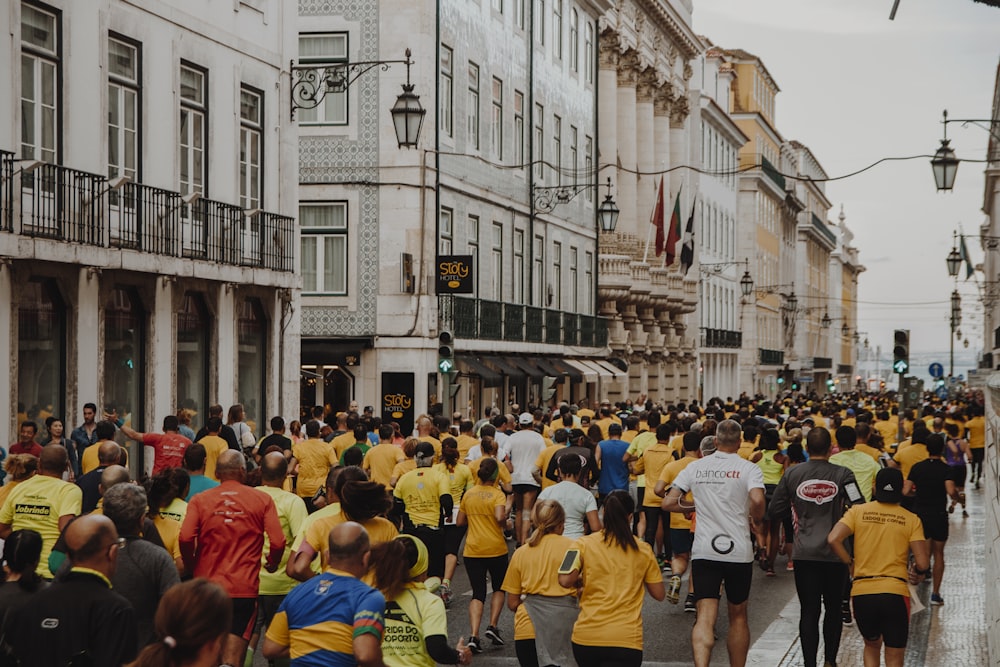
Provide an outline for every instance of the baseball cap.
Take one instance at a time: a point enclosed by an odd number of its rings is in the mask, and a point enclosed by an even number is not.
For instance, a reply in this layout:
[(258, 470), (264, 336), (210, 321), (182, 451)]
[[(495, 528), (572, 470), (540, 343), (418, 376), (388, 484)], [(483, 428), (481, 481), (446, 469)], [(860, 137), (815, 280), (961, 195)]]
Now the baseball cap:
[(876, 475), (874, 495), (876, 500), (880, 502), (893, 503), (898, 503), (902, 501), (903, 476), (900, 470), (893, 468), (883, 468)]
[(534, 420), (532, 413), (525, 412), (520, 414), (518, 421), (520, 425), (528, 425), (532, 424)]

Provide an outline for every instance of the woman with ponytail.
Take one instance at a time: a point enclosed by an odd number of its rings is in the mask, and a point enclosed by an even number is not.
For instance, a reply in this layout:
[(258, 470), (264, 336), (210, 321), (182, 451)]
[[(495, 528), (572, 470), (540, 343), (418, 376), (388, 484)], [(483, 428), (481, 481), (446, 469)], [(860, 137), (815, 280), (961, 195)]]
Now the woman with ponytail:
[(230, 600), (226, 592), (218, 585), (201, 577), (175, 586), (168, 590), (161, 600), (154, 620), (156, 640), (142, 650), (138, 659), (128, 667), (214, 667), (220, 664), (223, 644), (230, 630), (232, 613)]
[(466, 531), (465, 527), (458, 527), (455, 522), (462, 498), (466, 492), (474, 486), (474, 479), (469, 467), (460, 461), (461, 455), (456, 438), (448, 437), (442, 441), (441, 462), (434, 467), (447, 476), (453, 501), (453, 509), (451, 514), (445, 518), (443, 529), (444, 535), (445, 564), (441, 588), (439, 592), (446, 607), (450, 606), (452, 594), (451, 589), (451, 581), (456, 570), (458, 559), (458, 551)]
[(660, 569), (649, 545), (636, 540), (631, 530), (634, 502), (625, 490), (615, 490), (605, 498), (603, 530), (578, 539), (566, 553), (567, 560), (575, 557), (575, 561), (560, 567), (559, 582), (564, 588), (581, 587), (580, 613), (572, 634), (573, 654), (579, 667), (640, 667), (643, 657), (642, 605), (645, 590), (657, 601), (665, 599), (665, 590)]
[(168, 468), (161, 471), (147, 481), (146, 487), (149, 516), (159, 533), (164, 546), (174, 559), (179, 572), (183, 574), (184, 570), (179, 544), (180, 531), (187, 509), (186, 497), (190, 487), (190, 474), (184, 468)]
[[(390, 667), (434, 667), (435, 663), (467, 665), (471, 663), (472, 651), (460, 640), (454, 650), (448, 645), (446, 612), (443, 601), (425, 588), (429, 558), (427, 548), (419, 538), (404, 533), (394, 539), (372, 547), (370, 560), (374, 565), (375, 584), (385, 597), (386, 603), (384, 618), (385, 626), (381, 648), (384, 663)], [(414, 641), (413, 637), (419, 637), (421, 641)]]
[[(572, 664), (571, 633), (579, 612), (574, 589), (560, 586), (557, 572), (566, 552), (573, 546), (573, 540), (563, 536), (566, 515), (562, 506), (556, 500), (538, 500), (532, 508), (531, 521), (535, 528), (524, 545), (518, 548), (512, 556), (503, 585), (509, 609), (515, 612), (514, 627), (515, 650), (521, 667), (532, 667)], [(545, 629), (545, 633), (536, 633), (535, 619)]]

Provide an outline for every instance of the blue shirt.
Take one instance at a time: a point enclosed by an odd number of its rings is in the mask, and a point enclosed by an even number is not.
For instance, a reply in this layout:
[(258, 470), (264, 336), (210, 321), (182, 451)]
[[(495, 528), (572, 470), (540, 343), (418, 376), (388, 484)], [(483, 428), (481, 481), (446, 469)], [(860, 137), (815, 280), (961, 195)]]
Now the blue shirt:
[(203, 475), (190, 475), (190, 481), (189, 492), (185, 499), (186, 502), (190, 502), (191, 498), (198, 493), (215, 487), (220, 483)]
[(609, 439), (601, 441), (599, 445), (601, 452), (601, 472), (598, 484), (599, 495), (605, 496), (618, 489), (628, 490), (629, 475), (628, 465), (623, 461), (623, 457), (628, 448), (629, 444), (621, 439)]

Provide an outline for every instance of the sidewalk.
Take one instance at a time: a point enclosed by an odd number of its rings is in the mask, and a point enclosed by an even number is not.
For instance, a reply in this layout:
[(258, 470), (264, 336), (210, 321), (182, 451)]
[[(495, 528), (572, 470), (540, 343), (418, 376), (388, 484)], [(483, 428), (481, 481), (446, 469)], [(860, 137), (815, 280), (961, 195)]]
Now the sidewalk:
[[(905, 663), (907, 667), (941, 666), (986, 667), (988, 663), (985, 611), (983, 604), (983, 589), (986, 584), (983, 565), (985, 557), (984, 534), (984, 490), (974, 490), (970, 486), (967, 490), (970, 518), (962, 519), (960, 507), (950, 518), (950, 534), (945, 553), (946, 569), (941, 589), (945, 604), (941, 607), (929, 607), (930, 583), (919, 586), (921, 602), (928, 608), (911, 616), (909, 639)], [(752, 646), (747, 665), (800, 667), (804, 664), (798, 638), (799, 604), (793, 597), (779, 617)], [(863, 662), (863, 642), (855, 624), (844, 628), (837, 663), (842, 666), (860, 666)], [(822, 639), (818, 663), (822, 665)]]

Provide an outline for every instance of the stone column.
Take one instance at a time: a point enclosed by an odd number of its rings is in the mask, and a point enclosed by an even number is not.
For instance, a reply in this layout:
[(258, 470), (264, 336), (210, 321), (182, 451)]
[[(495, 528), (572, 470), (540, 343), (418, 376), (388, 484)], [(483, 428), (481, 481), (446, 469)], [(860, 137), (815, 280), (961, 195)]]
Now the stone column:
[[(672, 98), (670, 85), (666, 84), (656, 88), (653, 107), (654, 113), (654, 165), (656, 171), (663, 171), (673, 166), (671, 152), (671, 133), (670, 118)], [(665, 188), (669, 188), (671, 179), (667, 174), (665, 182)], [(659, 184), (659, 178), (656, 178), (656, 183)]]
[[(659, 169), (655, 161), (654, 102), (658, 82), (656, 70), (652, 67), (647, 67), (638, 77), (636, 91), (636, 108), (635, 127), (638, 170), (648, 174)], [(643, 229), (643, 223), (648, 221), (655, 204), (656, 190), (659, 178), (651, 175), (639, 176), (637, 178), (637, 229), (641, 232), (639, 240), (644, 245), (638, 252), (643, 252), (649, 228)]]
[[(617, 73), (617, 115), (618, 163), (624, 168), (633, 170), (637, 168), (636, 139), (635, 125), (636, 119), (636, 91), (639, 63), (637, 51), (630, 49), (619, 58)], [(636, 235), (638, 229), (636, 200), (637, 190), (637, 179), (635, 174), (624, 171), (618, 171), (618, 187), (615, 197), (620, 210), (618, 229), (622, 234)]]
[(103, 370), (99, 365), (101, 360), (103, 307), (100, 297), (101, 280), (98, 273), (87, 267), (81, 267), (77, 273), (76, 318), (73, 324), (75, 332), (82, 334), (76, 336), (76, 405), (68, 405), (65, 425), (73, 428), (82, 420), (82, 404), (89, 402), (97, 403), (100, 417), (104, 399), (100, 393)]
[(175, 413), (177, 408), (173, 403), (173, 391), (170, 386), (176, 384), (176, 363), (177, 357), (174, 347), (174, 308), (173, 299), (175, 282), (170, 277), (162, 276), (154, 281), (154, 298), (150, 320), (151, 354), (147, 355), (147, 365), (151, 367), (149, 377), (171, 378), (171, 385), (160, 384), (148, 388), (149, 396), (147, 401), (152, 407), (152, 424), (146, 424), (149, 430), (159, 430), (153, 425), (159, 425), (165, 416)]
[(229, 283), (224, 283), (218, 291), (217, 312), (218, 338), (218, 347), (217, 362), (219, 370), (218, 377), (218, 391), (217, 396), (210, 398), (210, 402), (228, 406), (236, 402), (236, 390), (234, 372), (223, 372), (223, 369), (232, 369), (238, 367), (236, 317), (237, 310), (235, 304), (238, 297), (236, 285)]
[[(599, 124), (597, 166), (607, 164), (612, 165), (616, 164), (618, 147), (617, 130), (617, 95), (618, 67), (620, 55), (620, 41), (618, 35), (610, 30), (606, 30), (599, 36), (598, 103), (598, 120)], [(612, 179), (613, 184), (617, 186), (617, 169), (605, 169), (596, 179), (598, 183), (605, 182), (609, 175)], [(602, 200), (596, 196), (597, 201)]]
[[(689, 113), (689, 105), (686, 89), (680, 88), (674, 90), (673, 101), (670, 108), (670, 167), (691, 163), (689, 156), (689, 138), (686, 123)], [(684, 204), (693, 200), (694, 194), (689, 186), (690, 180), (690, 172), (685, 169), (679, 169), (671, 173), (670, 184), (670, 206), (672, 211), (673, 204), (678, 192), (683, 186), (684, 192), (681, 198), (681, 205), (682, 219), (686, 222), (686, 217), (689, 212), (689, 205)], [(674, 266), (679, 266), (678, 260)]]

